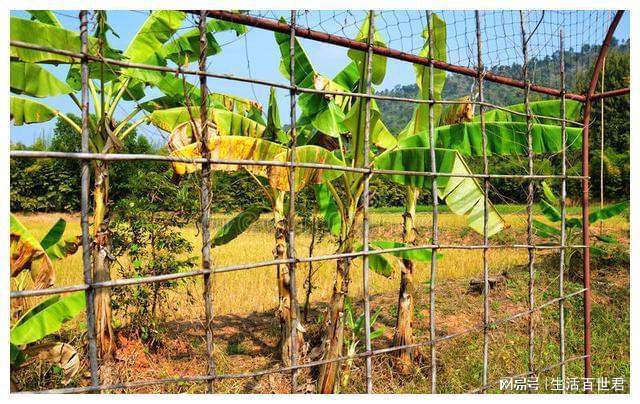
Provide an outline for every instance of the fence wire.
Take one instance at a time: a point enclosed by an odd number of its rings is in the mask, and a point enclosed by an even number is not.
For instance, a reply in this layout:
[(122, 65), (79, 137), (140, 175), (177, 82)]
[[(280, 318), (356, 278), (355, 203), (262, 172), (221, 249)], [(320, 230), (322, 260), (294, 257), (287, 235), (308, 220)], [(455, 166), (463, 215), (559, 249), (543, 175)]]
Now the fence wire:
[[(56, 158), (82, 161), (81, 213), (84, 283), (41, 290), (11, 291), (11, 299), (85, 290), (87, 298), (88, 339), (91, 386), (44, 390), (50, 393), (72, 393), (130, 389), (171, 383), (206, 382), (208, 392), (214, 392), (214, 380), (249, 378), (275, 373), (291, 372), (291, 393), (297, 393), (297, 370), (359, 358), (366, 361), (366, 393), (374, 392), (371, 357), (418, 347), (429, 347), (431, 354), (431, 393), (438, 392), (437, 344), (470, 333), (483, 332), (483, 368), (480, 386), (472, 392), (484, 392), (497, 382), (489, 380), (489, 337), (492, 329), (524, 317), (529, 318), (529, 371), (524, 375), (536, 375), (559, 367), (564, 378), (566, 363), (585, 359), (585, 374), (590, 375), (590, 358), (588, 309), (589, 293), (589, 262), (585, 260), (585, 286), (567, 294), (564, 283), (564, 251), (569, 248), (580, 248), (588, 259), (588, 232), (581, 244), (567, 244), (565, 231), (567, 180), (579, 180), (587, 188), (589, 183), (588, 162), (581, 175), (567, 175), (567, 125), (583, 125), (588, 135), (589, 115), (581, 123), (568, 120), (565, 114), (565, 100), (570, 97), (589, 104), (594, 94), (569, 93), (575, 84), (566, 80), (596, 64), (603, 42), (608, 42), (620, 16), (612, 11), (533, 11), (520, 13), (509, 11), (438, 11), (448, 24), (447, 61), (433, 60), (431, 45), (426, 59), (414, 58), (424, 46), (424, 35), (430, 41), (433, 36), (429, 11), (305, 11), (251, 11), (246, 13), (254, 27), (288, 32), (290, 36), (290, 70), (295, 71), (295, 38), (306, 29), (332, 35), (325, 42), (354, 46), (346, 40), (354, 36), (366, 18), (371, 18), (368, 40), (361, 48), (370, 60), (382, 51), (373, 44), (373, 25), (387, 39), (389, 48), (405, 53), (388, 56), (428, 66), (431, 79), (428, 100), (375, 95), (371, 86), (371, 63), (367, 72), (366, 93), (351, 93), (298, 88), (293, 73), (288, 84), (211, 72), (207, 60), (206, 20), (212, 16), (232, 21), (239, 15), (228, 12), (200, 12), (189, 21), (199, 29), (200, 52), (197, 71), (178, 66), (154, 66), (97, 56), (88, 47), (86, 10), (80, 12), (81, 49), (75, 53), (11, 40), (11, 46), (60, 54), (81, 62), (82, 86), (82, 153), (11, 151), (10, 158)], [(208, 93), (207, 78), (237, 81), (289, 90), (290, 95), (291, 139), (287, 162), (212, 159), (205, 145), (202, 159), (185, 159), (167, 156), (108, 153), (91, 149), (89, 135), (89, 63), (107, 65), (113, 74), (120, 68), (131, 68), (176, 74), (183, 79), (185, 107), (190, 107), (195, 88), (186, 76), (199, 78), (201, 96)], [(89, 205), (89, 163), (98, 161), (102, 163), (140, 160), (177, 161), (203, 164), (201, 191), (202, 266), (194, 271), (127, 279), (96, 280), (92, 275), (91, 257), (94, 249), (88, 223)], [(104, 289), (146, 283), (154, 283), (203, 275), (207, 346), (207, 374), (203, 375), (101, 385), (96, 345), (95, 294)], [(214, 361), (212, 284), (215, 274), (274, 266), (288, 268), (292, 322), (290, 366), (237, 374), (219, 374)], [(286, 258), (213, 268), (211, 264), (210, 218), (211, 197), (210, 168), (212, 164), (275, 166), (286, 167), (289, 173), (288, 246)], [(300, 363), (296, 343), (298, 326), (295, 272), (297, 264), (359, 257), (363, 259), (363, 293), (365, 313), (365, 352), (330, 359)], [(488, 108), (509, 109), (486, 101), (484, 95), (485, 84), (520, 87), (528, 106), (532, 91), (562, 99), (561, 118), (555, 118), (562, 126), (562, 175), (535, 175), (531, 124), (538, 117), (526, 108), (525, 112), (509, 111), (527, 116), (528, 173), (520, 175), (490, 174), (484, 114)], [(364, 178), (362, 239), (364, 251), (308, 257), (299, 256), (294, 249), (296, 210), (295, 170), (298, 166), (363, 174)], [(430, 303), (430, 334), (428, 340), (380, 349), (372, 349), (369, 298), (369, 256), (411, 250), (431, 250)], [(296, 162), (296, 97), (305, 93), (359, 97), (366, 101), (364, 167), (348, 167)], [(369, 177), (376, 175), (399, 174), (432, 177), (432, 208), (431, 244), (369, 250)], [(437, 172), (432, 108), (438, 104), (467, 104), (459, 100), (434, 101), (433, 71), (440, 68), (469, 76), (479, 90), (478, 99), (470, 102), (479, 107), (481, 119), (483, 173), (466, 175)], [(373, 169), (369, 162), (371, 99), (427, 104), (430, 117), (429, 136), (431, 159), (431, 172)], [(443, 336), (436, 336), (437, 250), (481, 250), (483, 259), (483, 313), (479, 325)], [(437, 176), (482, 179), (484, 194), (483, 241), (480, 245), (439, 244)], [(526, 249), (529, 254), (529, 302), (527, 310), (492, 321), (489, 309), (489, 252), (496, 249)], [(488, 209), (492, 187), (490, 180), (509, 178), (528, 182), (529, 196), (527, 200), (528, 226), (526, 244), (489, 243), (488, 234)], [(540, 245), (535, 243), (532, 229), (534, 181), (548, 178), (561, 179), (561, 239), (559, 245)], [(533, 361), (534, 313), (558, 304), (560, 316), (560, 343), (559, 362), (541, 368)], [(544, 249), (560, 250), (559, 297), (537, 304), (534, 298), (534, 253)], [(575, 295), (585, 298), (585, 353), (566, 358), (564, 302)], [(560, 55), (560, 65), (553, 68), (561, 72), (558, 81), (550, 82), (544, 73), (550, 57)], [(199, 106), (201, 137), (207, 145), (207, 97), (202, 97)], [(587, 58), (578, 58), (577, 48), (589, 51)], [(589, 212), (587, 199), (583, 204), (583, 212)], [(583, 157), (589, 146), (583, 142)], [(276, 22), (287, 24), (276, 28)], [(141, 114), (146, 110), (138, 104)]]

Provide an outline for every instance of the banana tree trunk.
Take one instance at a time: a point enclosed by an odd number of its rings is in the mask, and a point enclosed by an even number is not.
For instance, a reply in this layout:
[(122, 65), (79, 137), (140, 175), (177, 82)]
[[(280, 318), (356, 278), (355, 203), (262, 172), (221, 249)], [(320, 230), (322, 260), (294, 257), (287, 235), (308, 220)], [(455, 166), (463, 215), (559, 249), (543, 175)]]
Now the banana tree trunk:
[[(95, 282), (110, 281), (110, 242), (108, 228), (108, 192), (109, 188), (108, 175), (109, 168), (107, 162), (97, 162), (94, 166), (94, 228), (92, 253), (93, 265), (93, 278)], [(112, 325), (111, 300), (109, 288), (98, 288), (95, 293), (96, 327), (96, 332), (98, 351), (102, 359), (107, 360), (112, 359), (116, 351), (115, 335)]]
[[(277, 265), (278, 301), (278, 307), (277, 316), (279, 320), (280, 330), (279, 349), (282, 361), (285, 366), (290, 366), (291, 362), (291, 336), (293, 324), (293, 320), (291, 302), (290, 279), (288, 269), (286, 265)], [(275, 246), (273, 250), (273, 255), (276, 260), (285, 258), (287, 243), (287, 235), (288, 229), (287, 220), (284, 214), (284, 192), (278, 192), (274, 201), (274, 218)], [(304, 342), (304, 338), (301, 330), (297, 330), (296, 334), (297, 352), (301, 351)], [(299, 313), (297, 315), (299, 319)]]
[[(345, 315), (344, 311), (345, 303), (345, 298), (348, 294), (348, 288), (350, 280), (349, 272), (351, 264), (351, 259), (339, 259), (336, 263), (336, 278), (333, 289), (332, 295), (325, 322), (325, 331), (322, 342), (322, 360), (328, 360), (335, 359), (342, 356), (344, 341), (344, 329)], [(318, 381), (317, 389), (318, 393), (327, 394), (334, 393), (339, 379), (339, 371), (341, 364), (338, 362), (331, 362), (321, 366)], [(352, 244), (349, 242), (339, 249), (338, 253), (347, 253), (352, 252)]]
[[(413, 283), (414, 261), (407, 259), (402, 259), (401, 280), (398, 301), (398, 312), (396, 322), (396, 329), (393, 342), (394, 346), (400, 346), (414, 343), (413, 328), (414, 302), (414, 287)], [(416, 238), (416, 233), (415, 222), (417, 201), (419, 194), (419, 190), (412, 187), (407, 187), (405, 207), (405, 211), (403, 215), (403, 242), (407, 244), (415, 244)], [(414, 357), (414, 348), (395, 351), (397, 368), (401, 373), (406, 373), (410, 372)]]

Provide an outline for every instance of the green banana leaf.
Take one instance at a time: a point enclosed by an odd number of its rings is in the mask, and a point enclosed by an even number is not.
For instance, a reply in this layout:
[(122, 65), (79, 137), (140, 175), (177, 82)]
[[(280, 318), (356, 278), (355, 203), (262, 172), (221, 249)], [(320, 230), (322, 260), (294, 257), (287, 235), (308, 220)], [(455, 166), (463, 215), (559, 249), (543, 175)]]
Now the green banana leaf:
[(42, 23), (62, 28), (63, 26), (53, 12), (49, 10), (26, 10), (32, 17), (32, 19), (36, 20)]
[(331, 234), (335, 236), (339, 236), (341, 228), (342, 220), (336, 204), (327, 185), (327, 184), (314, 185), (314, 190), (319, 212), (320, 212)]
[[(482, 187), (475, 178), (446, 176), (437, 178), (438, 196), (443, 199), (452, 212), (459, 215), (467, 215), (469, 224), (472, 229), (481, 234), (483, 233), (484, 209), (484, 192)], [(431, 172), (431, 166), (430, 149), (423, 147), (409, 147), (386, 152), (377, 157), (374, 162), (374, 167), (379, 169), (408, 171)], [(435, 150), (438, 173), (470, 175), (471, 171), (465, 162), (461, 154), (454, 150), (439, 148)], [(409, 175), (393, 174), (388, 177), (395, 182), (406, 185), (424, 189), (431, 185), (431, 177)], [(490, 202), (489, 209), (488, 236), (492, 236), (504, 228), (504, 220)]]
[[(543, 101), (530, 102), (529, 106), (532, 114), (543, 117), (533, 117), (533, 123), (561, 126), (559, 120), (544, 118), (549, 117), (561, 118), (561, 100), (548, 100)], [(485, 112), (485, 122), (526, 122), (526, 116), (519, 114), (515, 114), (508, 111), (496, 109)], [(565, 100), (565, 115), (567, 120), (580, 121), (581, 115), (582, 103), (572, 100)], [(504, 107), (507, 109), (525, 113), (525, 105), (522, 103)], [(480, 123), (480, 115), (476, 115), (473, 120)], [(574, 126), (570, 124), (566, 126)]]
[[(73, 52), (81, 52), (81, 46), (79, 32), (68, 30), (56, 25), (14, 17), (10, 17), (10, 39), (16, 41), (24, 42), (51, 48), (65, 50)], [(14, 61), (19, 61), (31, 63), (73, 64), (78, 62), (74, 58), (49, 52), (27, 49), (11, 46), (10, 49), (10, 59)], [(102, 53), (103, 56), (114, 59), (118, 59), (122, 56), (118, 51), (106, 46)], [(89, 37), (89, 51), (94, 52), (97, 48), (97, 38)]]
[(48, 257), (52, 260), (61, 259), (76, 252), (81, 244), (82, 239), (82, 235), (74, 236), (70, 236), (63, 238), (63, 236), (66, 226), (66, 221), (63, 219), (59, 219), (40, 242)]
[(156, 10), (148, 17), (139, 29), (129, 44), (124, 52), (124, 57), (133, 62), (139, 62), (150, 63), (156, 65), (163, 65), (166, 63), (163, 59), (165, 56), (162, 51), (164, 44), (178, 31), (186, 17), (185, 13), (180, 11), (164, 10)]
[(272, 141), (276, 141), (282, 144), (286, 144), (290, 139), (287, 133), (282, 128), (280, 118), (279, 109), (276, 96), (276, 90), (271, 87), (268, 105), (266, 129), (265, 128), (264, 139)]
[(74, 91), (70, 86), (56, 78), (53, 74), (37, 64), (12, 61), (10, 63), (10, 89), (12, 93), (19, 94), (23, 94), (34, 97), (48, 97), (71, 93)]
[[(391, 257), (386, 254), (372, 254), (368, 256), (369, 268), (378, 274), (388, 278), (393, 274), (394, 265), (390, 259)], [(363, 251), (363, 244), (359, 244), (354, 247), (354, 252), (359, 252)], [(370, 251), (379, 249), (372, 245), (371, 245)]]
[(629, 201), (624, 201), (619, 203), (605, 207), (606, 208), (599, 209), (589, 214), (589, 224), (596, 222), (600, 220), (605, 220), (615, 216), (625, 211), (629, 208)]
[(218, 230), (214, 236), (212, 246), (220, 246), (228, 243), (236, 238), (243, 233), (255, 222), (260, 218), (260, 213), (271, 210), (262, 205), (256, 204), (248, 207), (226, 223), (225, 223), (223, 227)]
[[(297, 124), (301, 126), (310, 125), (317, 130), (329, 136), (336, 137), (347, 131), (343, 124), (344, 114), (339, 105), (344, 101), (344, 97), (327, 96), (320, 94), (303, 93), (299, 95), (297, 102), (302, 112)], [(294, 77), (297, 87), (321, 90), (346, 92), (353, 89), (347, 85), (353, 80), (354, 68), (357, 75), (357, 66), (352, 62), (336, 76), (339, 83), (331, 80), (317, 73), (300, 42), (296, 38), (294, 42), (295, 54), (295, 68)], [(290, 79), (291, 75), (290, 68), (290, 35), (276, 32), (274, 35), (281, 54), (280, 71), (285, 78)]]
[[(485, 122), (487, 137), (487, 155), (524, 155), (528, 154), (527, 129), (527, 123), (514, 121), (512, 122)], [(482, 131), (480, 122), (466, 122), (438, 127), (435, 131), (437, 146), (441, 148), (457, 150), (464, 155), (482, 156)], [(556, 153), (562, 151), (562, 142), (561, 127), (556, 125), (540, 124), (533, 124), (531, 132), (532, 136), (534, 153)], [(582, 128), (567, 127), (567, 149), (576, 150), (581, 148), (582, 140)]]
[(58, 111), (44, 104), (34, 100), (12, 96), (10, 98), (10, 112), (14, 125), (19, 126), (26, 124), (46, 122), (52, 119), (58, 115)]
[(10, 342), (16, 346), (25, 345), (39, 340), (59, 330), (65, 322), (67, 322), (82, 312), (85, 308), (85, 295), (83, 290), (69, 295), (43, 307), (40, 307), (39, 311), (11, 329), (10, 336)]
[[(378, 85), (382, 83), (386, 74), (386, 65), (387, 59), (384, 55), (373, 54), (372, 74), (371, 79), (372, 83)], [(348, 54), (349, 58), (353, 60), (356, 64), (361, 78), (366, 77), (366, 56), (367, 58), (366, 52), (353, 49), (349, 49)], [(368, 43), (369, 33), (370, 29), (369, 18), (364, 18), (363, 23), (354, 39), (357, 41)], [(373, 33), (373, 44), (382, 47), (387, 47), (383, 37), (374, 26)]]
[[(432, 41), (429, 40), (429, 30), (426, 26), (421, 36), (426, 40), (418, 56), (429, 57), (429, 52), (430, 42), (433, 42), (433, 48), (432, 55), (434, 59), (442, 61), (447, 61), (446, 38), (447, 34), (446, 29), (446, 22), (435, 13), (431, 13), (431, 24), (433, 35)], [(429, 108), (428, 104), (418, 104), (413, 114), (412, 118), (407, 125), (400, 133), (398, 137), (401, 139), (405, 137), (417, 134), (428, 130), (430, 123)], [(414, 64), (416, 76), (416, 80), (419, 90), (418, 95), (420, 99), (426, 100), (430, 98), (430, 70), (429, 66)], [(433, 68), (433, 99), (440, 100), (446, 79), (446, 71)], [(433, 104), (434, 126), (438, 124), (442, 110), (442, 104)]]
[[(402, 259), (406, 259), (418, 262), (432, 262), (432, 253), (431, 249), (423, 249), (419, 250), (411, 250), (392, 252), (390, 254), (397, 257)], [(408, 247), (412, 246), (410, 244), (392, 241), (382, 240), (371, 241), (371, 245), (377, 247), (381, 249), (387, 249)], [(439, 252), (436, 257), (439, 259), (443, 257)]]

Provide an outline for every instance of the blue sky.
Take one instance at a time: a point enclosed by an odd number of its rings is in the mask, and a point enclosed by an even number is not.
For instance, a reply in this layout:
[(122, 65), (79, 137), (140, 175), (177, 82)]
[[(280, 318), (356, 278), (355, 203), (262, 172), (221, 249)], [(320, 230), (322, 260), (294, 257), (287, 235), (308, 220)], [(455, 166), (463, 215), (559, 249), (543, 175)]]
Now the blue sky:
[[(251, 28), (245, 36), (237, 37), (232, 33), (221, 33), (216, 35), (216, 39), (222, 46), (223, 51), (209, 59), (208, 70), (280, 82), (286, 81), (279, 72), (280, 55), (272, 32)], [(539, 29), (531, 40), (532, 56), (543, 56), (557, 50), (557, 26), (565, 25), (566, 48), (578, 48), (584, 43), (600, 43), (606, 29), (606, 21), (596, 12), (585, 11), (580, 13), (562, 12), (547, 12)], [(519, 27), (516, 13), (496, 11), (483, 13), (486, 39), (483, 50), (486, 54), (485, 65), (518, 63), (520, 56), (519, 43), (515, 43)], [(376, 25), (391, 47), (414, 53), (418, 52), (423, 40), (419, 35), (424, 25), (424, 11), (385, 11), (377, 20)], [(475, 25), (472, 12), (448, 11), (440, 13), (447, 23), (448, 34), (449, 62), (471, 66), (474, 60), (475, 36)], [(311, 11), (298, 16), (299, 24), (350, 37), (355, 36), (358, 28), (356, 24), (364, 18), (363, 11), (329, 11), (323, 12)], [(306, 40), (301, 40), (317, 72), (331, 77), (341, 70), (349, 61), (346, 49)], [(148, 16), (149, 11), (109, 11), (109, 23), (121, 38), (112, 37), (110, 41), (114, 48), (124, 49)], [(225, 80), (209, 79), (208, 84), (211, 91), (228, 93), (256, 99), (265, 105), (270, 91), (267, 87)], [(378, 88), (383, 89), (391, 88), (399, 84), (412, 84), (415, 80), (412, 64), (389, 59), (385, 80)], [(11, 126), (11, 141), (31, 144), (36, 137), (50, 132), (54, 122), (19, 127)], [(66, 96), (47, 99), (47, 103), (65, 112), (71, 112), (79, 115), (77, 108)], [(78, 22), (76, 10), (55, 12), (61, 23), (70, 29), (77, 30)], [(278, 90), (282, 122), (288, 122), (288, 91)], [(158, 143), (163, 141), (162, 132), (151, 126), (142, 126), (139, 131)], [(616, 38), (623, 39), (629, 38), (629, 17), (627, 12), (616, 32)], [(542, 14), (538, 11), (530, 14), (526, 20), (532, 31)], [(135, 106), (130, 103), (123, 103), (116, 116), (123, 117)], [(53, 72), (62, 79), (66, 76), (67, 66), (52, 67)], [(273, 17), (289, 13), (280, 11), (263, 12), (257, 13)], [(11, 16), (28, 17), (27, 12), (13, 11)], [(188, 16), (184, 26), (194, 25), (194, 19)], [(584, 30), (585, 21), (589, 22), (591, 30)]]

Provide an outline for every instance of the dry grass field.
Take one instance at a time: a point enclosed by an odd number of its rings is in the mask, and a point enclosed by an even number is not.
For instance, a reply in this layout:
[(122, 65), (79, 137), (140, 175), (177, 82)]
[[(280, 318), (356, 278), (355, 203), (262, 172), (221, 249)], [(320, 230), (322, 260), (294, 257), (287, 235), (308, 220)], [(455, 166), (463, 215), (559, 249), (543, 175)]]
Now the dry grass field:
[[(277, 302), (275, 267), (254, 269), (214, 275), (215, 338), (218, 373), (236, 373), (278, 366), (276, 351), (278, 327), (274, 312)], [(125, 332), (120, 333), (118, 360), (102, 372), (103, 382), (113, 383), (136, 380), (202, 374), (206, 372), (201, 278), (195, 278), (171, 288), (168, 302), (160, 310), (163, 333), (159, 346), (151, 350)], [(628, 259), (596, 260), (593, 264), (593, 359), (595, 376), (625, 377), (628, 389), (629, 365), (629, 278), (628, 257), (629, 221), (620, 216), (605, 222), (605, 231), (618, 237), (622, 243), (617, 247)], [(438, 265), (438, 284), (436, 305), (437, 335), (442, 336), (477, 326), (482, 320), (482, 296), (469, 290), (469, 280), (482, 274), (482, 250), (444, 250)], [(482, 332), (472, 332), (438, 344), (439, 388), (440, 392), (465, 392), (479, 386), (482, 367)], [(492, 319), (497, 320), (527, 309), (528, 261), (526, 249), (495, 249), (488, 254), (491, 275), (507, 274), (507, 282), (490, 293)], [(490, 380), (527, 371), (527, 321), (524, 317), (492, 329), (490, 343)], [(214, 266), (219, 267), (272, 259), (273, 236), (268, 215), (264, 215), (252, 229), (228, 244), (213, 250)], [(374, 341), (374, 349), (389, 346), (393, 335), (399, 280), (397, 271), (389, 278), (371, 274), (372, 310), (381, 309), (380, 319), (374, 327), (386, 327), (382, 337)], [(415, 368), (414, 374), (402, 376), (393, 373), (386, 356), (373, 358), (375, 392), (428, 392), (430, 384), (428, 359)], [(318, 342), (325, 304), (330, 296), (335, 268), (333, 261), (314, 263), (317, 269), (306, 328), (306, 340), (312, 345)], [(558, 360), (558, 335), (557, 304), (536, 313), (536, 357), (539, 370)], [(540, 303), (558, 296), (558, 257), (551, 251), (539, 251), (536, 260), (536, 302)], [(288, 392), (287, 374), (275, 374), (258, 378), (218, 381), (216, 387), (218, 392)], [(416, 278), (415, 328), (418, 340), (429, 339), (429, 263), (417, 265)], [(482, 244), (482, 238), (466, 227), (466, 219), (444, 212), (440, 217), (440, 240), (442, 244)], [(582, 337), (582, 299), (577, 296), (567, 302), (567, 357), (580, 354)], [(393, 211), (374, 211), (371, 220), (371, 239), (401, 240), (401, 213)], [(68, 221), (68, 232), (79, 232), (79, 216), (66, 214), (18, 214), (19, 219), (37, 237), (41, 237), (60, 216)], [(522, 208), (505, 210), (504, 217), (511, 226), (491, 241), (497, 244), (526, 244), (526, 216)], [(56, 262), (56, 286), (82, 283), (81, 254)], [(52, 372), (38, 373), (40, 368), (22, 372), (23, 387), (37, 389), (56, 386)], [(205, 387), (201, 382), (138, 388), (127, 392), (203, 392)], [(362, 274), (360, 260), (353, 260), (351, 295), (357, 313), (361, 312)], [(344, 388), (344, 392), (364, 391), (363, 363), (355, 362), (350, 384)], [(431, 225), (431, 214), (422, 212), (418, 217), (419, 242), (428, 243)], [(307, 256), (310, 233), (301, 227), (295, 243), (298, 256)], [(315, 245), (314, 256), (334, 253), (334, 240), (326, 235)], [(578, 270), (567, 275), (566, 292), (580, 290), (582, 282)], [(83, 336), (72, 326), (62, 332), (65, 338), (81, 349)], [(307, 263), (298, 266), (299, 301), (304, 301), (303, 285), (308, 271)], [(185, 235), (194, 245), (193, 255), (197, 255), (201, 246), (196, 227), (186, 229)], [(582, 362), (568, 364), (568, 375), (580, 377)], [(312, 386), (313, 374), (307, 370), (301, 372), (302, 385)], [(227, 220), (228, 216), (215, 213), (212, 226), (215, 230)], [(129, 265), (124, 256), (113, 267), (113, 276), (118, 277), (117, 265)], [(71, 385), (87, 385), (87, 378), (80, 377)], [(118, 319), (118, 328), (126, 329), (125, 319)], [(557, 369), (539, 377), (558, 375)]]

